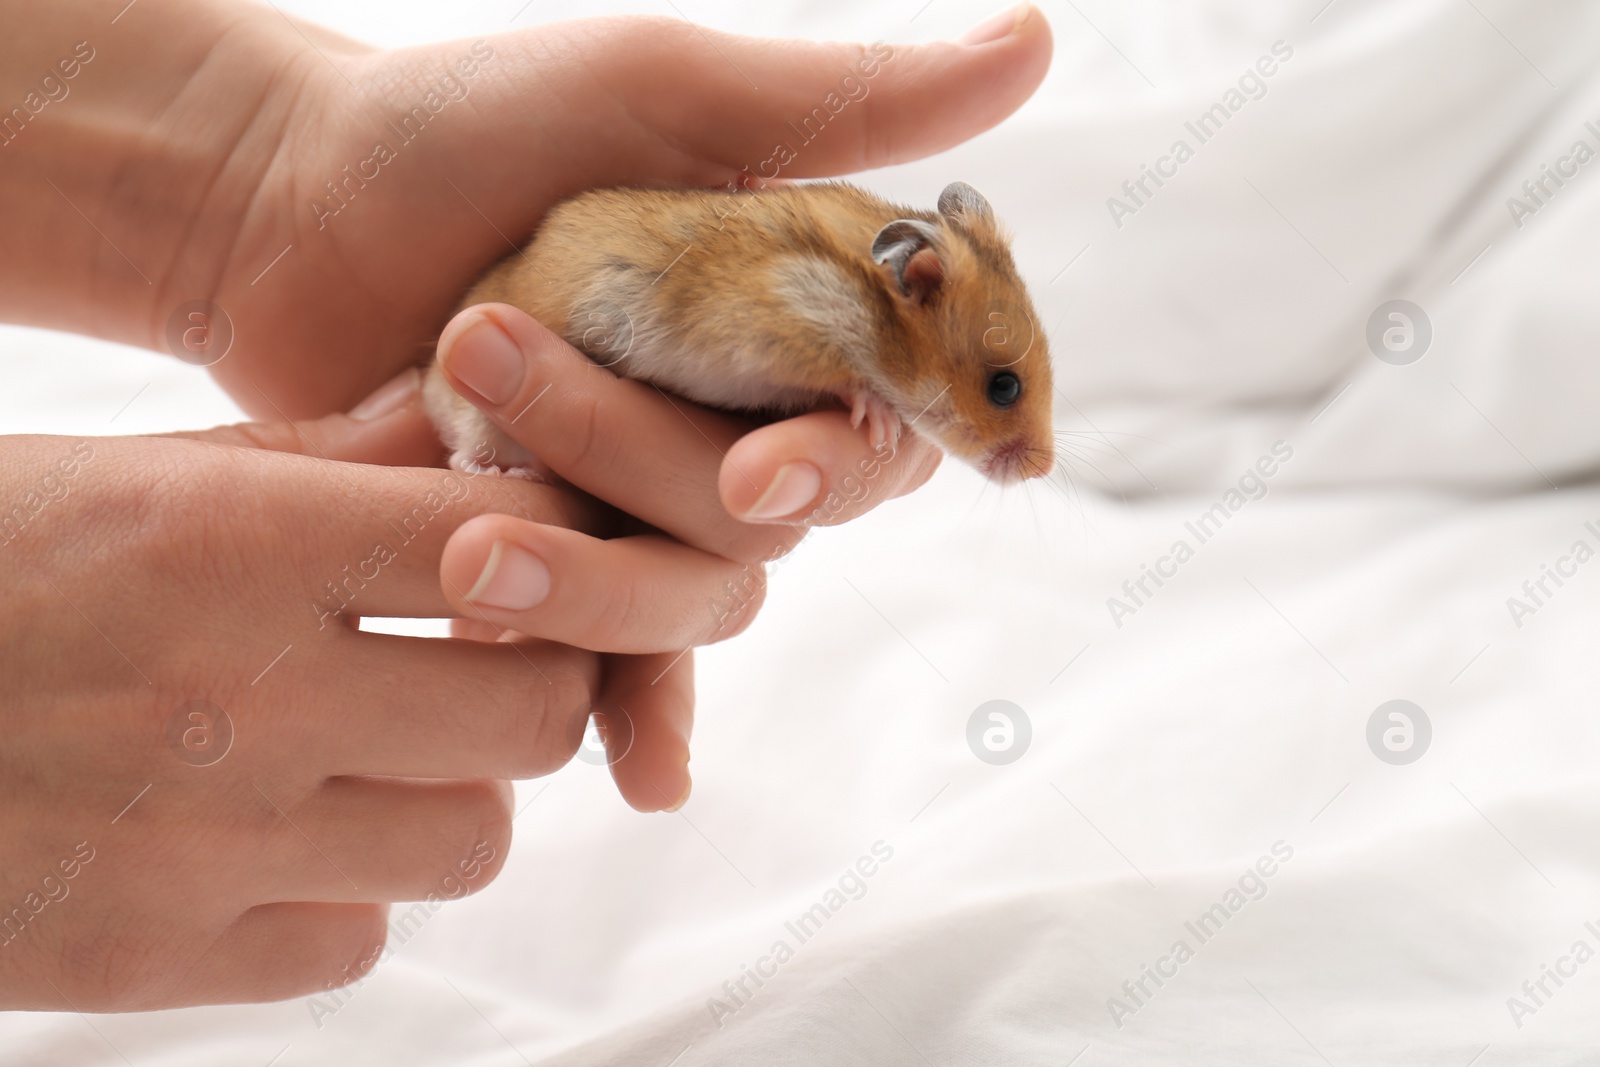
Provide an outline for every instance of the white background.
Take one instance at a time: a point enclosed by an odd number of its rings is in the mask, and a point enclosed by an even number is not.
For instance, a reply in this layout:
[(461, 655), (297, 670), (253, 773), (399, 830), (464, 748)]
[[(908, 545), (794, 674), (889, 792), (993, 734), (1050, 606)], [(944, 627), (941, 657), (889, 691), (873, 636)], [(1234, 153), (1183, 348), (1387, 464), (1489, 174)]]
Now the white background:
[[(1595, 247), (1600, 181), (1585, 171), (1525, 227), (1515, 228), (1504, 202), (1600, 115), (1593, 73), (1600, 10), (1575, 0), (1127, 3), (1045, 4), (1057, 36), (1057, 61), (1040, 95), (1000, 128), (939, 158), (859, 179), (887, 196), (927, 203), (954, 177), (976, 184), (1017, 231), (1016, 254), (1050, 329), (1062, 393), (1058, 425), (1082, 434), (1070, 492), (993, 490), (953, 463), (924, 491), (848, 528), (818, 532), (774, 574), (770, 604), (749, 634), (701, 656), (694, 798), (681, 815), (642, 817), (625, 810), (600, 769), (581, 763), (523, 788), (513, 859), (493, 888), (440, 914), (319, 1030), (305, 1002), (101, 1019), (13, 1016), (0, 1022), (0, 1043), (32, 1063), (278, 1064), (909, 1064), (1576, 1063), (1596, 1046), (1600, 965), (1591, 963), (1518, 1028), (1505, 1002), (1599, 920), (1593, 567), (1518, 629), (1505, 602), (1600, 517), (1600, 494), (1585, 480), (1600, 458)], [(11, 389), (0, 400), (7, 432), (146, 432), (229, 420), (234, 409), (200, 373), (164, 358), (67, 336), (0, 330)], [(954, 34), (989, 11), (941, 0), (928, 5), (694, 3), (681, 14), (741, 33), (914, 41)], [(1116, 627), (1105, 604), (1278, 439), (1295, 449), (1266, 499), (1251, 503), (1135, 616)], [(1279, 38), (1296, 50), (1270, 85), (1120, 230), (1105, 203)], [(283, 7), (383, 46), (492, 33), (508, 26), (519, 4), (329, 4)], [(1295, 854), (1213, 942), (1119, 1029), (1106, 1005), (1278, 840)], [(706, 1005), (879, 839), (895, 856), (724, 1028)], [(1363, 337), (1372, 309), (1398, 296), (1426, 309), (1435, 339), (1422, 361), (1398, 368), (1375, 360)], [(964, 741), (971, 711), (997, 697), (1016, 701), (1032, 720), (1032, 747), (1009, 767), (980, 763)], [(1426, 709), (1434, 741), (1417, 763), (1390, 767), (1367, 749), (1366, 722), (1379, 703), (1399, 697)], [(577, 13), (536, 0), (516, 24)]]

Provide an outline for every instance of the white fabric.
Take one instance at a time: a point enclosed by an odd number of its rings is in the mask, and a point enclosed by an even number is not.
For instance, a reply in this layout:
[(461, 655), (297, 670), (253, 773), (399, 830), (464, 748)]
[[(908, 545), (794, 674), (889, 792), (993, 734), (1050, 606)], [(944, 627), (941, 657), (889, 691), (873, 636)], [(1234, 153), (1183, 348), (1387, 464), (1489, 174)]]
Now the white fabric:
[[(1585, 1061), (1600, 1040), (1600, 962), (1588, 961), (1519, 1020), (1506, 1005), (1581, 940), (1600, 951), (1600, 744), (1592, 611), (1600, 565), (1586, 566), (1517, 625), (1506, 602), (1579, 539), (1600, 548), (1600, 489), (1582, 481), (1600, 462), (1597, 160), (1518, 228), (1505, 202), (1600, 122), (1600, 5), (1569, 0), (1341, 0), (1283, 5), (1224, 0), (1188, 5), (1048, 3), (1059, 55), (1042, 95), (1001, 128), (940, 158), (864, 178), (886, 194), (925, 204), (957, 176), (985, 191), (1011, 225), (1057, 356), (1061, 428), (1075, 432), (1074, 493), (992, 491), (952, 464), (924, 491), (849, 527), (816, 534), (774, 572), (769, 606), (747, 636), (701, 654), (694, 798), (682, 815), (641, 817), (624, 808), (601, 769), (582, 763), (520, 789), (516, 848), (496, 885), (438, 914), (319, 1028), (308, 1002), (100, 1018), (17, 1014), (0, 1019), (0, 1059), (27, 1064), (258, 1065), (444, 1064), (1265, 1064), (1296, 1063), (1564, 1064)], [(70, 338), (8, 329), (1, 335), (20, 392), (3, 398), (8, 428), (96, 433), (144, 380), (156, 382), (110, 429), (147, 430), (228, 418), (229, 406), (189, 369)], [(687, 15), (747, 32), (909, 40), (955, 31), (986, 13), (970, 3), (877, 10), (699, 2)], [(1294, 56), (1119, 229), (1105, 205), (1279, 39)], [(410, 20), (353, 5), (285, 5), (385, 44), (496, 30), (504, 19), (433, 6)], [(1372, 310), (1391, 297), (1416, 301), (1433, 322), (1432, 349), (1408, 367), (1378, 361), (1363, 337)], [(997, 697), (1018, 702), (1032, 721), (1032, 747), (1009, 767), (980, 763), (964, 740), (972, 710)], [(1417, 763), (1392, 767), (1367, 748), (1368, 716), (1389, 699), (1414, 700), (1432, 720), (1432, 745)], [(1204, 545), (1186, 529), (1279, 440), (1294, 454)], [(787, 928), (880, 841), (893, 856), (804, 944)], [(1293, 853), (1206, 944), (1186, 930), (1277, 843)], [(795, 954), (721, 1026), (710, 1003), (782, 938)], [(1119, 621), (1106, 604), (1184, 537), (1197, 551)], [(1182, 938), (1195, 955), (1137, 1005), (1122, 989)], [(540, 3), (521, 22), (577, 9)], [(1138, 1011), (1114, 1020), (1110, 997)]]

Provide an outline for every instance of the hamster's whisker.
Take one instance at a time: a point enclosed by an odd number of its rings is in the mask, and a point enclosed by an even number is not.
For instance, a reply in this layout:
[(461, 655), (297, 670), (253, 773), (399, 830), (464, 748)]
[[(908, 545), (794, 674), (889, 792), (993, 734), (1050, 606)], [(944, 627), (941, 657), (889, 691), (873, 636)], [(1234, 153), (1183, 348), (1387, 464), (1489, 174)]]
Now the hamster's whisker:
[(1028, 447), (1021, 452), (1019, 460), (1019, 466), (1026, 477), (1030, 479), (1047, 474), (1051, 466), (1051, 462), (1054, 458), (1054, 451), (1032, 447)]
[(1114, 491), (1123, 502), (1127, 501), (1126, 495), (1115, 479), (1110, 477), (1090, 456), (1075, 454), (1063, 446), (1058, 446), (1056, 454), (1058, 466), (1064, 476), (1069, 478), (1075, 462), (1093, 471), (1098, 477), (1100, 483), (1108, 490)]
[(1111, 442), (1098, 439), (1098, 435), (1084, 435), (1080, 437), (1068, 435), (1061, 431), (1056, 431), (1057, 440), (1056, 445), (1057, 449), (1064, 449), (1077, 448), (1087, 450), (1096, 450), (1105, 454), (1120, 454), (1120, 450)]
[[(1040, 544), (1049, 544), (1044, 524), (1034, 493), (1031, 482), (1024, 482), (1027, 489), (1026, 497), (1033, 523), (1036, 538)], [(1051, 490), (1055, 491), (1054, 485), (1050, 485)]]
[(1089, 430), (1058, 429), (1052, 431), (1059, 436), (1074, 436), (1079, 437), (1102, 438), (1114, 436), (1128, 437), (1165, 445), (1169, 442), (1152, 436), (1124, 431), (1110, 431), (1097, 429)]
[[(1075, 459), (1092, 466), (1089, 456), (1085, 451), (1074, 451), (1074, 445), (1082, 446), (1083, 441), (1066, 441), (1057, 439), (1057, 455), (1064, 462)], [(1113, 458), (1130, 468), (1154, 488), (1137, 465), (1120, 449), (1113, 445), (1109, 445), (1107, 450), (1097, 454), (1099, 458)], [(1094, 467), (1109, 484), (1115, 484), (1114, 479), (1106, 478), (1104, 470)], [(1057, 438), (1063, 436), (1062, 431), (1057, 431)], [(1119, 491), (1125, 501), (1127, 496)]]
[(1069, 483), (1065, 479), (1057, 483), (1057, 474), (1064, 473), (1059, 462), (1052, 464), (1057, 450), (1030, 446), (1022, 449), (1016, 454), (1016, 471), (1021, 477), (1023, 486), (1031, 507), (1037, 512), (1037, 499), (1034, 495), (1034, 482), (1041, 482), (1070, 506), (1077, 506), (1078, 502)]
[(970, 522), (974, 514), (976, 514), (980, 505), (983, 501), (992, 483), (990, 479), (986, 478), (981, 480), (979, 492), (973, 499), (972, 504), (965, 519)]
[(1071, 468), (1074, 463), (1080, 464), (1092, 470), (1109, 484), (1113, 484), (1113, 480), (1108, 477), (1105, 470), (1094, 460), (1101, 457), (1090, 454), (1076, 453), (1063, 446), (1058, 446), (1055, 454), (1059, 463), (1064, 470)]
[(1082, 493), (1073, 477), (1070, 469), (1066, 464), (1058, 462), (1054, 470), (1044, 480), (1053, 487), (1061, 498), (1076, 515), (1087, 533), (1086, 519), (1087, 511), (1083, 504)]

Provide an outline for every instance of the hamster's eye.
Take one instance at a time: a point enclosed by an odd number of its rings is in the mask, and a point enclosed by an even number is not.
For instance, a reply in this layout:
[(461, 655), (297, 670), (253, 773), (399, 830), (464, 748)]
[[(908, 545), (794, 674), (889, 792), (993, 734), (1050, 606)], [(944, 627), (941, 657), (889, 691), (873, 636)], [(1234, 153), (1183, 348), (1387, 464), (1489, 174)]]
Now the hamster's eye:
[(1008, 371), (994, 373), (988, 380), (987, 393), (990, 402), (999, 407), (1010, 407), (1020, 398), (1022, 383), (1016, 374)]

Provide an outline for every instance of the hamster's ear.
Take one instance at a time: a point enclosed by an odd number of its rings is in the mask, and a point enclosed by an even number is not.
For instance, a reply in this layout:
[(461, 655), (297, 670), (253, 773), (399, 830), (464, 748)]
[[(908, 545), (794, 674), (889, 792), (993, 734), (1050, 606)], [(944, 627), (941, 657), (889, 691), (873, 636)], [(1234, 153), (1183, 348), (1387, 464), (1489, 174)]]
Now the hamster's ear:
[(872, 246), (872, 257), (877, 264), (890, 266), (899, 293), (918, 305), (924, 304), (937, 293), (944, 279), (944, 268), (935, 247), (939, 229), (933, 225), (919, 220), (901, 219), (890, 222), (878, 232)]
[(969, 225), (976, 224), (993, 225), (994, 217), (991, 205), (977, 190), (963, 182), (957, 181), (949, 184), (940, 195), (937, 206), (940, 213), (958, 224)]

